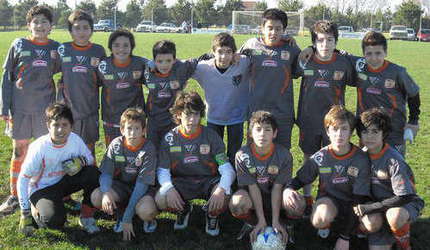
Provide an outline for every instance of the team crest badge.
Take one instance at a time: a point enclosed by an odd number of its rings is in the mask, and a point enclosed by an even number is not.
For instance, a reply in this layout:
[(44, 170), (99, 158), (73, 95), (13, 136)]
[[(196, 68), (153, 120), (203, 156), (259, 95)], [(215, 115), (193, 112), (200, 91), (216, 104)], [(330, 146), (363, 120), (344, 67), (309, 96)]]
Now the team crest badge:
[(350, 166), (347, 171), (348, 175), (355, 177), (357, 177), (359, 172), (358, 168), (351, 166)]
[(281, 59), (284, 60), (289, 60), (290, 56), (290, 53), (286, 50), (282, 50), (281, 53)]
[(376, 175), (378, 179), (384, 180), (389, 178), (388, 173), (382, 170), (377, 170)]
[(55, 50), (51, 50), (50, 53), (51, 59), (56, 59), (57, 57), (57, 51)]
[(47, 53), (47, 51), (43, 50), (35, 50), (36, 54), (38, 58), (43, 58)]
[(179, 82), (177, 81), (170, 81), (169, 86), (170, 84), (170, 88), (174, 90), (179, 88), (180, 86)]
[(133, 71), (132, 75), (133, 73), (133, 79), (135, 79), (136, 80), (141, 78), (142, 74), (142, 72), (140, 71)]
[(270, 165), (268, 168), (268, 173), (272, 175), (276, 175), (279, 173), (279, 169), (278, 166), (274, 165)]
[(319, 69), (318, 71), (320, 76), (323, 78), (327, 77), (328, 73), (328, 71), (323, 69)]
[(210, 145), (206, 144), (202, 144), (201, 146), (200, 144), (200, 154), (209, 154), (210, 150)]
[(385, 88), (394, 88), (395, 86), (395, 81), (392, 79), (386, 79), (384, 84)]
[(96, 67), (99, 65), (100, 61), (100, 59), (96, 57), (91, 57), (90, 62), (91, 66)]
[(343, 76), (344, 76), (344, 72), (342, 71), (335, 71), (333, 77), (334, 80), (342, 80)]

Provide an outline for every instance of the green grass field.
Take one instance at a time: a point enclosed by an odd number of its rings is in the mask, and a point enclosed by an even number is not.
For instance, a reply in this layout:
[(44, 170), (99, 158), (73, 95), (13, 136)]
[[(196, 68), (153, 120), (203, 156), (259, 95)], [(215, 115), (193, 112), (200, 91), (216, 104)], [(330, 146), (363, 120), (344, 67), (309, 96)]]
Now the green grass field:
[[(245, 241), (235, 241), (236, 234), (240, 229), (241, 223), (227, 215), (222, 218), (221, 231), (220, 236), (213, 238), (204, 234), (204, 215), (199, 209), (195, 209), (192, 215), (189, 228), (183, 232), (173, 232), (173, 223), (172, 216), (164, 214), (160, 217), (158, 230), (153, 234), (144, 234), (140, 222), (135, 223), (136, 239), (126, 243), (121, 241), (121, 234), (115, 234), (112, 230), (114, 221), (100, 215), (99, 223), (103, 232), (95, 235), (89, 235), (82, 231), (78, 225), (76, 214), (68, 217), (69, 222), (62, 231), (50, 230), (39, 230), (31, 237), (26, 237), (18, 233), (19, 212), (4, 218), (0, 218), (0, 249), (77, 249), (96, 248), (121, 249), (125, 248), (134, 249), (249, 249)], [(400, 41), (390, 41), (388, 59), (407, 68), (410, 74), (421, 87), (421, 101), (420, 132), (414, 144), (408, 145), (407, 160), (414, 171), (416, 177), (418, 194), (424, 198), (426, 203), (430, 203), (430, 178), (429, 174), (430, 144), (430, 91), (430, 86), (427, 85), (430, 78), (430, 43), (424, 43)], [(152, 59), (151, 51), (153, 43), (161, 39), (169, 39), (175, 42), (177, 46), (177, 57), (183, 59), (199, 56), (210, 49), (212, 35), (158, 34), (150, 34), (136, 33), (136, 48), (133, 54)], [(297, 227), (296, 234), (296, 244), (293, 249), (333, 249), (333, 239), (324, 241), (317, 238), (316, 234), (307, 221), (301, 221)], [(0, 199), (2, 200), (9, 195), (9, 167), (11, 152), (11, 140), (2, 134), (0, 138)], [(412, 241), (413, 249), (430, 249), (430, 209), (426, 208), (420, 220), (412, 226)], [(27, 32), (9, 32), (1, 34), (3, 41), (0, 45), (0, 62), (4, 61), (10, 44), (16, 37), (28, 36)], [(298, 130), (296, 126), (293, 131), (292, 142), (292, 151), (294, 158), (294, 169), (300, 168), (302, 161), (302, 154), (298, 146)], [(360, 40), (339, 40), (338, 48), (346, 50), (357, 55), (361, 54)], [(51, 38), (60, 42), (65, 42), (70, 40), (69, 34), (65, 31), (56, 30), (52, 32)], [(350, 110), (355, 111), (356, 94), (354, 89), (349, 88), (347, 92), (347, 105)], [(108, 33), (95, 33), (92, 41), (107, 47)], [(105, 149), (104, 140), (100, 140), (96, 147), (98, 161), (102, 158)], [(296, 40), (302, 49), (310, 44), (310, 37), (300, 37)], [(238, 47), (251, 36), (237, 35), (236, 40)], [(187, 88), (203, 92), (195, 81), (191, 80)], [(299, 81), (295, 80), (295, 97), (297, 102)], [(351, 249), (359, 249), (358, 244), (355, 240)], [(3, 121), (0, 125), (0, 131), (5, 130)]]

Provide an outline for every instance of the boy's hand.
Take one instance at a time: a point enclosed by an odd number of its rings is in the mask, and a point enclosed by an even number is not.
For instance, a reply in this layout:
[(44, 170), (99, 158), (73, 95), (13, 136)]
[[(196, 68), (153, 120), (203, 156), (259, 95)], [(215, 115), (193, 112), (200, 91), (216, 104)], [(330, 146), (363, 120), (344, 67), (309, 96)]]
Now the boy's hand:
[(314, 55), (314, 52), (312, 48), (310, 47), (306, 47), (308, 48), (303, 49), (299, 55), (299, 61), (301, 65), (305, 65), (309, 62), (310, 58)]
[(256, 241), (257, 237), (257, 236), (260, 232), (266, 228), (267, 224), (265, 220), (259, 220), (257, 224), (251, 232), (250, 235), (250, 242), (252, 242)]
[(33, 225), (31, 211), (30, 209), (26, 209), (21, 211), (21, 215), (19, 223), (19, 231), (24, 234), (24, 235), (29, 236), (34, 232), (35, 228)]
[(338, 238), (336, 242), (335, 248), (333, 249), (338, 250), (349, 250), (349, 241), (347, 240), (341, 239), (343, 238)]
[(102, 201), (102, 211), (110, 215), (113, 215), (114, 213), (114, 209), (118, 208), (117, 207), (115, 202), (112, 196), (109, 192), (107, 192), (103, 194)]
[(290, 46), (297, 46), (297, 42), (296, 41), (293, 37), (289, 36), (282, 36), (282, 39), (281, 40), (285, 42)]
[(209, 200), (208, 201), (208, 212), (217, 211), (222, 209), (224, 205), (225, 201), (225, 193), (224, 189), (218, 186), (212, 194)]
[(284, 192), (284, 199), (286, 199), (286, 204), (292, 208), (295, 209), (297, 209), (297, 207), (296, 205), (298, 201), (300, 198), (300, 194), (296, 191), (290, 188), (286, 188)]
[(132, 236), (135, 237), (134, 229), (133, 228), (133, 224), (131, 223), (122, 223), (123, 231), (123, 239), (124, 241), (128, 241), (132, 239)]
[(182, 199), (180, 195), (175, 188), (172, 188), (168, 190), (166, 196), (167, 194), (167, 205), (169, 208), (173, 208), (179, 211), (181, 211), (184, 209), (184, 205), (185, 203)]
[(272, 226), (275, 232), (280, 233), (281, 233), (282, 241), (282, 242), (287, 243), (288, 239), (288, 234), (284, 227), (278, 222), (280, 221), (273, 221), (272, 224)]
[(10, 116), (5, 115), (1, 115), (0, 118), (0, 119), (6, 121), (7, 123), (10, 119)]

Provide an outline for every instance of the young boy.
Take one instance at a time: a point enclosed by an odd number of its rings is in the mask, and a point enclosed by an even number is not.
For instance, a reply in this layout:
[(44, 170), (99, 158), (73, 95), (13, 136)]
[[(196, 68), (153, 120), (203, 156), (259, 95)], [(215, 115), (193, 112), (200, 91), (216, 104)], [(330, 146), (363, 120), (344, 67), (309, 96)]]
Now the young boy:
[(296, 77), (296, 70), (297, 60), (300, 50), (297, 46), (290, 46), (282, 37), (286, 29), (288, 21), (287, 15), (284, 11), (277, 9), (267, 9), (262, 16), (262, 26), (261, 26), (263, 37), (259, 38), (252, 38), (245, 43), (240, 50), (241, 53), (249, 56), (251, 61), (249, 114), (259, 110), (265, 110), (271, 112), (277, 121), (278, 127), (277, 135), (275, 142), (282, 145), (288, 149), (291, 147), (291, 132), (294, 122), (293, 77)]
[(61, 228), (66, 220), (63, 198), (64, 197), (83, 189), (83, 199), (79, 223), (87, 232), (92, 233), (98, 232), (99, 228), (95, 225), (95, 221), (93, 217), (94, 209), (91, 204), (90, 195), (98, 185), (99, 170), (94, 166), (94, 158), (80, 137), (72, 132), (73, 120), (72, 110), (63, 104), (52, 104), (46, 110), (47, 125), (49, 133), (35, 140), (30, 146), (18, 179), (18, 196), (21, 209), (20, 230), (26, 234), (31, 233), (33, 229), (32, 216), (39, 228)]
[(69, 106), (72, 110), (75, 121), (73, 131), (81, 137), (87, 145), (94, 157), (95, 143), (99, 138), (99, 128), (98, 124), (99, 120), (99, 88), (96, 75), (98, 64), (106, 56), (104, 48), (100, 45), (89, 42), (93, 32), (93, 20), (91, 16), (85, 12), (80, 10), (74, 10), (68, 18), (68, 29), (72, 37), (73, 41), (64, 43), (58, 48), (58, 52), (61, 62), (62, 77), (58, 87), (57, 101), (63, 102)]
[[(362, 48), (364, 57), (356, 61), (356, 69), (358, 74), (357, 85), (357, 111), (358, 115), (370, 108), (377, 107), (384, 107), (387, 111), (391, 118), (392, 126), (392, 130), (385, 141), (404, 155), (406, 150), (404, 138), (404, 135), (407, 128), (412, 130), (414, 136), (416, 136), (419, 128), (418, 122), (420, 111), (420, 104), (419, 87), (409, 75), (405, 68), (385, 60), (387, 53), (387, 41), (383, 34), (376, 32), (367, 32), (362, 41)], [(409, 112), (408, 122), (406, 122), (406, 104), (408, 104)]]
[(100, 187), (93, 192), (91, 199), (95, 207), (100, 207), (104, 212), (111, 214), (117, 210), (118, 222), (114, 229), (117, 232), (123, 232), (123, 240), (131, 240), (131, 236), (135, 236), (133, 228), (132, 221), (135, 211), (144, 222), (144, 232), (154, 232), (157, 225), (154, 219), (158, 213), (154, 199), (155, 192), (150, 191), (150, 186), (155, 184), (155, 174), (157, 158), (154, 145), (148, 140), (145, 137), (146, 118), (144, 113), (141, 109), (129, 108), (121, 115), (120, 128), (122, 136), (114, 139), (109, 146), (100, 167), (101, 174), (100, 179)]
[(249, 59), (242, 55), (238, 62), (233, 63), (236, 50), (236, 46), (234, 38), (229, 33), (219, 33), (212, 39), (212, 50), (214, 58), (204, 61), (199, 62), (193, 76), (198, 82), (205, 92), (205, 99), (208, 106), (207, 117), (207, 124), (208, 128), (214, 129), (222, 139), (224, 136), (224, 129), (227, 128), (228, 139), (227, 154), (231, 163), (234, 163), (234, 159), (236, 152), (241, 148), (243, 137), (243, 123), (247, 118), (247, 113), (249, 93), (249, 87), (247, 78), (249, 69)]
[(225, 154), (225, 147), (223, 141), (213, 130), (201, 125), (200, 123), (205, 111), (205, 104), (199, 95), (195, 92), (178, 94), (174, 104), (170, 110), (178, 126), (167, 133), (162, 140), (158, 158), (159, 160), (157, 175), (158, 180), (161, 186), (156, 196), (156, 205), (162, 210), (167, 210), (177, 213), (177, 218), (174, 226), (175, 230), (186, 229), (192, 208), (189, 201), (193, 199), (208, 199), (206, 206), (206, 233), (212, 236), (219, 235), (219, 226), (218, 217), (227, 207), (232, 184), (235, 178), (235, 173)]
[[(333, 105), (345, 105), (345, 86), (354, 84), (353, 75), (354, 70), (348, 59), (344, 56), (335, 53), (338, 37), (337, 24), (324, 20), (317, 22), (312, 26), (311, 31), (312, 44), (316, 49), (315, 53), (311, 60), (307, 63), (300, 61), (297, 67), (299, 76), (302, 76), (298, 106), (297, 123), (300, 129), (299, 144), (304, 155), (304, 161), (308, 160), (310, 156), (330, 143), (323, 125), (325, 115)], [(305, 214), (309, 215), (312, 208), (311, 185), (304, 186), (304, 195), (308, 205)]]
[(145, 79), (145, 83), (149, 90), (146, 108), (148, 115), (148, 137), (154, 144), (158, 148), (163, 137), (166, 133), (176, 126), (169, 111), (170, 108), (172, 107), (178, 92), (184, 89), (188, 80), (194, 72), (198, 61), (196, 60), (181, 61), (176, 59), (176, 47), (173, 42), (166, 40), (162, 40), (155, 43), (153, 47), (153, 57), (155, 65), (153, 69), (146, 67), (144, 75)]
[(340, 234), (335, 249), (349, 249), (349, 239), (352, 232), (356, 227), (356, 223), (357, 219), (352, 208), (353, 204), (358, 204), (368, 196), (370, 191), (370, 168), (369, 161), (365, 153), (350, 142), (351, 135), (356, 125), (356, 119), (354, 115), (343, 107), (339, 105), (334, 105), (326, 115), (324, 119), (324, 125), (330, 141), (329, 145), (323, 148), (309, 158), (298, 171), (295, 178), (288, 184), (283, 194), (284, 205), (287, 210), (297, 211), (294, 213), (302, 213), (305, 206), (304, 198), (296, 191), (302, 187), (312, 182), (319, 176), (319, 186), (317, 198), (311, 216), (311, 222), (313, 226), (319, 229), (319, 235), (324, 238), (328, 237), (330, 224), (336, 219), (339, 224)]
[(98, 67), (98, 74), (102, 88), (102, 116), (106, 148), (114, 138), (121, 136), (120, 127), (120, 118), (122, 113), (129, 107), (137, 107), (144, 108), (144, 98), (142, 86), (144, 81), (143, 74), (147, 59), (132, 55), (135, 44), (135, 40), (133, 34), (126, 30), (116, 30), (109, 36), (108, 46), (112, 53), (111, 56), (101, 61)]
[(31, 33), (28, 38), (18, 38), (13, 42), (3, 67), (4, 71), (2, 80), (0, 108), (1, 107), (0, 118), (5, 121), (11, 128), (11, 134), (13, 145), (13, 151), (10, 170), (10, 190), (11, 194), (8, 198), (0, 207), (0, 216), (12, 213), (18, 208), (18, 203), (16, 185), (17, 179), (29, 145), (31, 138), (37, 138), (47, 133), (44, 111), (49, 104), (55, 101), (55, 86), (53, 80), (53, 75), (59, 71), (59, 67), (57, 49), (60, 43), (47, 39), (52, 27), (52, 14), (49, 8), (42, 6), (34, 6), (28, 12), (26, 18), (27, 26)]
[(250, 122), (249, 132), (252, 139), (252, 143), (241, 148), (236, 155), (236, 168), (238, 184), (240, 189), (234, 193), (229, 205), (231, 213), (235, 217), (245, 221), (245, 225), (238, 238), (242, 238), (246, 231), (245, 227), (252, 228), (250, 235), (251, 242), (256, 240), (257, 234), (267, 226), (266, 218), (271, 218), (271, 224), (274, 229), (282, 234), (283, 241), (286, 242), (288, 235), (280, 219), (282, 217), (280, 213), (281, 208), (282, 192), (285, 184), (289, 182), (292, 176), (292, 157), (289, 151), (282, 146), (273, 142), (277, 134), (277, 125), (274, 116), (268, 112), (264, 111), (253, 112)]
[(389, 250), (394, 242), (397, 242), (397, 246), (403, 250), (411, 249), (409, 239), (410, 225), (419, 217), (424, 206), (424, 202), (416, 193), (413, 172), (399, 152), (390, 146), (385, 142), (389, 135), (391, 128), (391, 123), (389, 115), (382, 108), (373, 108), (362, 113), (358, 129), (361, 141), (367, 149), (372, 164), (371, 175), (372, 184), (371, 188), (372, 192), (373, 202), (365, 204), (359, 204), (354, 207), (354, 211), (361, 219), (362, 224), (370, 234), (368, 235), (369, 249), (384, 249)]

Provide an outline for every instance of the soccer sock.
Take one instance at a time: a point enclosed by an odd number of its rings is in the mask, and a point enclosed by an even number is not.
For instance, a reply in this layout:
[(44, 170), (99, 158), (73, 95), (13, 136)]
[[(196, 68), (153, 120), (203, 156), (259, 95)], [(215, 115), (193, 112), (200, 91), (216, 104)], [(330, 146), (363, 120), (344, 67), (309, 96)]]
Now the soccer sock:
[(11, 161), (10, 172), (10, 189), (11, 195), (17, 197), (17, 182), (18, 178), (21, 168), (21, 166), (23, 162), (19, 160), (13, 160)]
[(396, 240), (397, 245), (400, 249), (405, 250), (409, 250), (411, 249), (410, 242), (410, 225), (411, 224), (407, 223), (398, 229), (391, 228), (391, 230)]
[(249, 210), (246, 214), (237, 215), (233, 214), (232, 215), (236, 218), (241, 220), (253, 226), (257, 224), (257, 217), (254, 211), (253, 210)]
[(314, 202), (313, 197), (309, 195), (310, 196), (304, 196), (306, 203), (307, 206), (312, 206)]
[(89, 205), (83, 204), (82, 204), (80, 213), (80, 217), (83, 218), (88, 218), (93, 217), (95, 212), (98, 209), (94, 207), (90, 207)]

